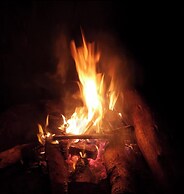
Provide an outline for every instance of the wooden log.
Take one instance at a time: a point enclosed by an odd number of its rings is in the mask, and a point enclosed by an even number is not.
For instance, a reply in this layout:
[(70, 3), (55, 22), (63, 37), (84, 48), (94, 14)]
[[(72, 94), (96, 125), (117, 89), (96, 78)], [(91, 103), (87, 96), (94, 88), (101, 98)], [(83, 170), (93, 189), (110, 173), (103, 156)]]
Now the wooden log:
[(54, 144), (55, 145), (48, 143), (50, 142), (46, 142), (45, 148), (46, 150), (46, 156), (48, 163), (48, 168), (51, 185), (52, 194), (58, 194), (58, 193), (62, 194), (66, 194), (68, 190), (68, 172), (67, 165), (64, 158), (63, 154), (62, 154), (60, 149), (60, 145)]
[(32, 145), (30, 144), (25, 144), (21, 145), (18, 145), (11, 148), (0, 153), (0, 169), (1, 169), (14, 164), (21, 160), (22, 160), (23, 154), (22, 156), (22, 151), (23, 149), (28, 148)]
[[(126, 91), (123, 95), (123, 105), (122, 105), (124, 113), (129, 117), (128, 119), (131, 125), (134, 125), (135, 133), (136, 140), (138, 145), (154, 176), (157, 183), (160, 184), (163, 189), (167, 189), (168, 185), (168, 181), (167, 172), (163, 169), (165, 168), (160, 159), (161, 158), (163, 158), (167, 155), (164, 148), (166, 146), (162, 143), (161, 138), (162, 140), (161, 134), (158, 133), (155, 119), (150, 109), (141, 96), (135, 91)], [(169, 164), (169, 159), (165, 158), (165, 159)]]
[(116, 194), (135, 193), (135, 191), (132, 174), (131, 174), (130, 170), (129, 165), (126, 159), (124, 147), (122, 144), (112, 142), (106, 147), (104, 155), (104, 164), (106, 168), (107, 172), (108, 175), (110, 179), (111, 189), (111, 194)]

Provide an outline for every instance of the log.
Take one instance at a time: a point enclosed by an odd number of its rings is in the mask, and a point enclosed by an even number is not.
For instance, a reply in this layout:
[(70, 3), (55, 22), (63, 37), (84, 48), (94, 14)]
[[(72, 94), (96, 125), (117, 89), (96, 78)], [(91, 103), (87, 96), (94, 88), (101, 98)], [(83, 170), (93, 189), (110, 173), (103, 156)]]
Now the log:
[(143, 156), (136, 141), (134, 134), (134, 128), (127, 128), (127, 131), (122, 130), (117, 133), (119, 134), (114, 135), (114, 140), (113, 138), (105, 149), (104, 156), (104, 164), (106, 168), (108, 176), (110, 180), (111, 190), (111, 194), (116, 194), (133, 193), (131, 194), (140, 193), (159, 193), (157, 186), (155, 186), (153, 177)]
[(23, 149), (28, 148), (29, 148), (33, 145), (31, 144), (24, 144), (20, 145), (17, 145), (11, 148), (0, 153), (0, 169), (2, 169), (9, 166), (14, 164), (23, 159), (23, 157), (22, 153)]
[(134, 125), (135, 135), (136, 141), (142, 153), (150, 168), (152, 172), (156, 182), (165, 190), (166, 189), (167, 191), (168, 184), (168, 180), (167, 173), (164, 169), (165, 167), (162, 163), (160, 159), (160, 158), (164, 158), (169, 164), (169, 159), (165, 157), (167, 155), (164, 149), (165, 146), (161, 140), (162, 138), (160, 134), (158, 133), (157, 129), (157, 125), (154, 117), (149, 107), (145, 102), (141, 96), (135, 91), (125, 91), (123, 94), (123, 103), (122, 107), (125, 114), (128, 115), (129, 119), (131, 125)]
[(51, 144), (48, 142), (47, 141), (45, 147), (46, 151), (46, 155), (48, 166), (49, 175), (51, 184), (51, 188), (52, 194), (58, 194), (58, 193), (62, 194), (66, 194), (68, 191), (68, 172), (67, 165), (64, 158), (63, 154), (62, 154), (60, 149), (60, 145), (55, 144)]
[(126, 159), (124, 147), (122, 144), (112, 142), (106, 147), (104, 155), (104, 164), (106, 168), (108, 176), (110, 180), (111, 188), (111, 194), (116, 194), (135, 193), (135, 191), (133, 179), (132, 174), (130, 171), (129, 165)]

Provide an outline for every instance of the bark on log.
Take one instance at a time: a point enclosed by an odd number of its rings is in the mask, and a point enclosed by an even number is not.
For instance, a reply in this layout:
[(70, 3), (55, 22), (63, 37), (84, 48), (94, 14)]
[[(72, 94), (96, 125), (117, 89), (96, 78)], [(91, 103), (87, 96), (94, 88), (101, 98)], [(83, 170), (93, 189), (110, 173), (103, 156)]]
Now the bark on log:
[(31, 144), (24, 144), (22, 145), (18, 145), (2, 152), (0, 154), (0, 169), (4, 168), (10, 165), (14, 164), (22, 159), (22, 150), (25, 148), (30, 147)]
[(162, 186), (166, 188), (168, 186), (168, 182), (166, 173), (160, 159), (161, 157), (165, 157), (166, 153), (164, 153), (164, 146), (160, 140), (161, 136), (158, 135), (156, 122), (150, 109), (137, 92), (133, 91), (126, 91), (123, 95), (123, 105), (122, 105), (124, 113), (130, 118), (128, 119), (131, 124), (134, 125), (135, 130), (135, 134), (136, 140), (141, 151), (151, 170), (154, 176), (156, 181)]
[(66, 194), (68, 189), (68, 172), (67, 165), (62, 154), (60, 150), (60, 146), (58, 145), (54, 145), (47, 142), (46, 145), (46, 155), (48, 163), (49, 177), (50, 177), (52, 194), (58, 194), (58, 193), (62, 194)]
[(104, 162), (107, 172), (108, 175), (110, 179), (111, 189), (111, 194), (120, 194), (135, 193), (134, 183), (133, 182), (133, 178), (129, 169), (129, 165), (126, 159), (124, 147), (122, 144), (112, 143), (110, 143), (106, 148), (104, 155)]

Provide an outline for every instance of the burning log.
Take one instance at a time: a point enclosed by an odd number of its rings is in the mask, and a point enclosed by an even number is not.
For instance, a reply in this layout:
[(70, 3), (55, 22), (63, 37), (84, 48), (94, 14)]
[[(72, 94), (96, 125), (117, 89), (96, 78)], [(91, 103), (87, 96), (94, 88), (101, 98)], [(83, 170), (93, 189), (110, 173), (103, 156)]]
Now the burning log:
[(58, 144), (54, 145), (49, 143), (50, 142), (46, 142), (45, 148), (46, 150), (46, 155), (48, 163), (48, 167), (51, 184), (51, 189), (53, 194), (59, 193), (62, 194), (67, 193), (68, 187), (68, 172), (67, 165), (64, 158), (63, 154), (61, 152), (60, 147)]

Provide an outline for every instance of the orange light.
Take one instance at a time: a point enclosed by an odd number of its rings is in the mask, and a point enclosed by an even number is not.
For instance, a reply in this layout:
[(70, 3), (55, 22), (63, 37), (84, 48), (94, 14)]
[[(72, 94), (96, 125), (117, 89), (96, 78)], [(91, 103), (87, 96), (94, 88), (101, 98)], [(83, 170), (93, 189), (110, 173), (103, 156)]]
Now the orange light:
[[(97, 73), (97, 67), (99, 63), (100, 59), (100, 51), (95, 52), (95, 43), (86, 43), (83, 33), (82, 38), (83, 45), (77, 48), (74, 41), (71, 42), (71, 52), (74, 59), (79, 79), (79, 85), (81, 97), (84, 105), (83, 107), (77, 107), (71, 118), (66, 121), (68, 125), (66, 129), (66, 133), (77, 134), (79, 135), (84, 133), (88, 133), (90, 128), (95, 127), (95, 132), (98, 133), (100, 132), (100, 123), (104, 115), (105, 108), (112, 110), (115, 104), (118, 97), (117, 93), (114, 91), (115, 87), (113, 83), (112, 84), (113, 78), (109, 87), (108, 100), (107, 98), (107, 94), (105, 94), (105, 86), (104, 77), (103, 73)], [(106, 103), (107, 104), (106, 100), (110, 101), (109, 102), (109, 107), (105, 107)]]

